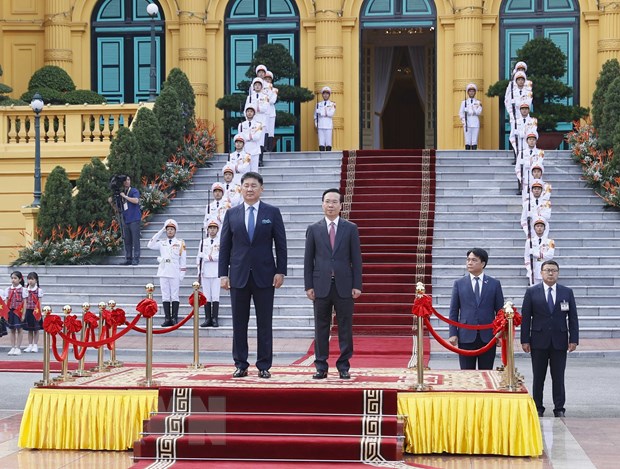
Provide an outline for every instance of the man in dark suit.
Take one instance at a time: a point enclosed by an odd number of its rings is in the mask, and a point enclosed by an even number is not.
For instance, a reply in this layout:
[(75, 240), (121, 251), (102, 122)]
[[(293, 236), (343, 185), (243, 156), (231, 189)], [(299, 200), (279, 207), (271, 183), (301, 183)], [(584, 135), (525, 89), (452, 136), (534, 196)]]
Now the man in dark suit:
[(579, 327), (575, 300), (573, 290), (557, 283), (559, 268), (558, 262), (550, 260), (543, 262), (541, 269), (543, 282), (528, 288), (525, 294), (522, 307), (521, 342), (523, 351), (531, 354), (533, 374), (533, 387), (532, 392), (539, 416), (543, 416), (545, 408), (543, 404), (543, 390), (548, 366), (550, 366), (555, 417), (565, 417), (565, 390), (564, 377), (568, 352), (575, 351), (579, 341)]
[[(449, 314), (449, 318), (454, 321), (469, 325), (484, 325), (492, 323), (498, 310), (503, 307), (504, 298), (500, 282), (492, 277), (485, 275), (483, 271), (488, 262), (488, 253), (482, 248), (473, 248), (467, 252), (466, 266), (469, 274), (454, 282), (451, 299)], [(449, 325), (449, 342), (453, 345), (457, 345), (464, 350), (477, 350), (488, 344), (493, 338), (492, 329), (483, 329), (477, 330), (462, 328)], [(494, 344), (488, 351), (477, 356), (458, 355), (461, 369), (476, 369), (476, 363), (479, 369), (493, 369), (496, 348)]]
[(362, 260), (359, 233), (356, 224), (340, 218), (341, 202), (341, 195), (338, 189), (328, 189), (322, 195), (322, 206), (325, 217), (307, 228), (304, 261), (304, 284), (307, 296), (313, 302), (315, 325), (315, 365), (317, 372), (313, 375), (313, 379), (325, 379), (328, 373), (329, 339), (332, 314), (332, 307), (336, 312), (340, 355), (336, 364), (341, 379), (350, 379), (350, 359), (353, 353), (353, 340), (352, 329), (354, 300), (361, 295), (362, 285)]
[[(260, 378), (269, 378), (273, 352), (272, 323), (274, 296), (274, 289), (281, 286), (287, 273), (287, 250), (285, 229), (281, 214), (278, 208), (260, 201), (263, 188), (263, 178), (259, 173), (249, 172), (244, 174), (241, 180), (241, 192), (244, 203), (230, 209), (226, 213), (222, 227), (218, 270), (222, 288), (231, 289), (231, 299), (233, 326), (233, 357), (236, 369), (232, 376), (237, 379), (248, 375), (248, 327), (251, 298), (254, 302), (257, 324), (257, 366)], [(274, 244), (276, 256), (274, 261), (273, 252)]]

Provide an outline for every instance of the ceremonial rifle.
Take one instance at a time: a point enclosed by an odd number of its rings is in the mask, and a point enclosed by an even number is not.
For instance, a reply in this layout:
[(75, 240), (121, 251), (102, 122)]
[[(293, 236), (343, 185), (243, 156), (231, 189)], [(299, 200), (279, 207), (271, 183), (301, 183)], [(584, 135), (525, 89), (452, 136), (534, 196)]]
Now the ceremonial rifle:
[(527, 191), (528, 197), (528, 215), (527, 219), (528, 227), (529, 251), (530, 265), (530, 279), (531, 285), (534, 285), (534, 259), (532, 251), (533, 247), (531, 228), (531, 215), (530, 217), (531, 209), (531, 193), (529, 179), (530, 171), (528, 171)]

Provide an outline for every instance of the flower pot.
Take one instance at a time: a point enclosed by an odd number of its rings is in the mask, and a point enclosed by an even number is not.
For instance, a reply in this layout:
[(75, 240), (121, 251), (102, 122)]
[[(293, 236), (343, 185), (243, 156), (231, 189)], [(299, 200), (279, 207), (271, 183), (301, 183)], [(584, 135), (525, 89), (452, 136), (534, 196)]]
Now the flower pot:
[(539, 137), (536, 144), (537, 148), (545, 150), (556, 150), (560, 146), (563, 141), (565, 137), (565, 133), (560, 131), (553, 131), (549, 132), (539, 132)]

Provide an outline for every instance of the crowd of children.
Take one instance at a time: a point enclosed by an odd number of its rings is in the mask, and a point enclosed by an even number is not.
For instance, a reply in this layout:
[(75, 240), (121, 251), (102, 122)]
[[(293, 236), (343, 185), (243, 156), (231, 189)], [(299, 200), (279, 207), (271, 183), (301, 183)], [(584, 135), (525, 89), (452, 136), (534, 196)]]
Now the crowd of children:
[(553, 259), (555, 251), (555, 243), (549, 236), (551, 209), (551, 184), (544, 182), (544, 151), (537, 148), (538, 133), (536, 119), (530, 116), (532, 104), (532, 82), (527, 79), (527, 63), (517, 62), (505, 94), (504, 104), (510, 117), (510, 126), (511, 130), (509, 139), (515, 155), (514, 161), (517, 184), (517, 195), (521, 195), (522, 212), (521, 217), (521, 225), (526, 236), (524, 258), (528, 281), (530, 286), (542, 281), (540, 269), (544, 261)]

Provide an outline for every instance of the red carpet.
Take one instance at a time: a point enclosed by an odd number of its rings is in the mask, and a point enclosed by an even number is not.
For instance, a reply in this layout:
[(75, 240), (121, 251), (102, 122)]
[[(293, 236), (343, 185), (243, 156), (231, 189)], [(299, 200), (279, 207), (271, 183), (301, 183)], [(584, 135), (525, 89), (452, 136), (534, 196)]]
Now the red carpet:
[(295, 461), (314, 463), (321, 462), (377, 462), (402, 460), (402, 423), (397, 418), (397, 392), (393, 390), (381, 390), (297, 388), (293, 389), (281, 388), (248, 389), (195, 387), (191, 388), (172, 388), (160, 387), (158, 414), (144, 424), (144, 437), (134, 444), (134, 456), (140, 467), (148, 467), (143, 461), (187, 460), (220, 463), (236, 460), (238, 465), (252, 464), (256, 461), (289, 463)]
[[(361, 239), (363, 260), (363, 295), (356, 301), (354, 319), (354, 355), (351, 363), (353, 367), (377, 367), (386, 366), (405, 367), (412, 365), (411, 361), (413, 345), (412, 336), (413, 317), (411, 311), (417, 282), (424, 282), (427, 293), (431, 293), (432, 271), (432, 244), (435, 197), (435, 150), (365, 150), (344, 152), (341, 174), (341, 190), (345, 197), (342, 215), (358, 225)], [(337, 329), (334, 325), (330, 345), (330, 366), (334, 366), (338, 350)], [(430, 341), (425, 338), (425, 365), (430, 359)], [(313, 352), (312, 346), (307, 356), (297, 362), (310, 365)]]

